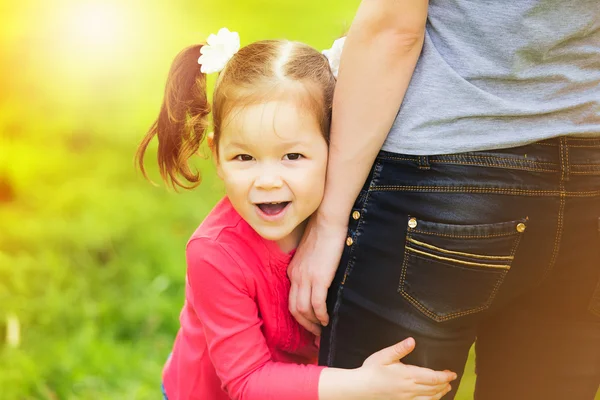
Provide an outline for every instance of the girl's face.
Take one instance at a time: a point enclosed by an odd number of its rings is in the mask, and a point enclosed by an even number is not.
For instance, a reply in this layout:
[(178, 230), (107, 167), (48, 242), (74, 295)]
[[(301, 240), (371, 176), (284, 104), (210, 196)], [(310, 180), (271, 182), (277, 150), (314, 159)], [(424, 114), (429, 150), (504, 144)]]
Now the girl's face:
[(303, 232), (305, 220), (318, 208), (323, 196), (328, 152), (328, 148), (317, 120), (313, 113), (289, 100), (279, 100), (233, 109), (221, 132), (217, 164), (218, 176), (224, 181), (227, 194), (235, 209), (261, 237), (277, 242), (282, 251), (290, 251), (296, 247)]

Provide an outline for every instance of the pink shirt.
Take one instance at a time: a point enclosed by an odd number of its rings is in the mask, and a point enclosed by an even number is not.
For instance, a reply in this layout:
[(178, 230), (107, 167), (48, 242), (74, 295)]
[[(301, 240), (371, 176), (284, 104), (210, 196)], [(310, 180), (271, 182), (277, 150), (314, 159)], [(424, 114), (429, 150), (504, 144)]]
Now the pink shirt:
[(282, 252), (274, 242), (263, 239), (244, 221), (226, 198), (220, 201), (192, 236), (187, 246), (187, 274), (186, 299), (180, 317), (181, 326), (176, 338), (172, 354), (163, 370), (163, 383), (169, 400), (224, 400), (233, 399), (256, 400), (318, 400), (318, 379), (323, 368), (316, 365), (318, 350), (315, 337), (298, 324), (288, 310), (288, 296), (290, 285), (286, 271), (292, 255)]

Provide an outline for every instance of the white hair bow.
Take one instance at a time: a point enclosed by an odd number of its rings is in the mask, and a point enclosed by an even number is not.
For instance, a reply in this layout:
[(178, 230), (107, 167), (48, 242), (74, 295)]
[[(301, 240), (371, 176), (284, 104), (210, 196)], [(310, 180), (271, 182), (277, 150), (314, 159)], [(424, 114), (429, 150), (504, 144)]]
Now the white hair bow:
[(201, 47), (200, 51), (201, 55), (198, 60), (198, 62), (201, 66), (201, 72), (208, 74), (222, 71), (229, 60), (237, 53), (240, 48), (240, 38), (238, 32), (231, 32), (226, 28), (221, 28), (216, 35), (212, 33), (207, 40), (207, 44)]
[(343, 48), (345, 43), (346, 37), (342, 37), (334, 41), (334, 42), (331, 48), (323, 51), (322, 53), (326, 56), (329, 61), (329, 64), (331, 68), (333, 75), (337, 78), (338, 75), (340, 62)]

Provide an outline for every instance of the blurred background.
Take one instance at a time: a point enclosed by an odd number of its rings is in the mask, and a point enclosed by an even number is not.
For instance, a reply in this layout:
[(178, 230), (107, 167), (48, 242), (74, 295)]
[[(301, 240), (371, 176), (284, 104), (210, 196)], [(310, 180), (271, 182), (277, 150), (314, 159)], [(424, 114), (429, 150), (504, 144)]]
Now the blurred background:
[[(178, 327), (178, 316), (184, 297), (185, 260), (184, 251), (186, 240), (223, 193), (208, 160), (197, 160), (205, 181), (195, 192), (179, 193), (146, 182), (134, 168), (133, 157), (137, 144), (158, 113), (169, 64), (180, 49), (201, 41), (223, 26), (240, 32), (243, 44), (266, 38), (286, 38), (303, 41), (322, 50), (348, 29), (359, 0), (300, 1), (252, 0), (196, 1), (87, 0), (24, 0), (0, 4), (0, 228), (0, 400), (47, 399), (160, 399), (160, 373)], [(458, 399), (471, 399), (474, 376), (471, 356)], [(152, 161), (154, 146), (147, 163), (151, 177), (160, 182)]]

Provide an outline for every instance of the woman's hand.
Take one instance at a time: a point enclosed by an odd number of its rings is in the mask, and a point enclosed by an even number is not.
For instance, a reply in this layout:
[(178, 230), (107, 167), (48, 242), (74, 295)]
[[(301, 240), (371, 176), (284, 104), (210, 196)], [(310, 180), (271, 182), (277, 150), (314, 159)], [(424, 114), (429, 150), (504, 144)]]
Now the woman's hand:
[(309, 221), (301, 242), (288, 268), (288, 273), (291, 283), (289, 298), (289, 311), (302, 326), (314, 334), (320, 335), (321, 325), (327, 325), (329, 320), (326, 305), (327, 292), (334, 276), (340, 260), (347, 234), (347, 225), (330, 221), (325, 221), (317, 212)]

